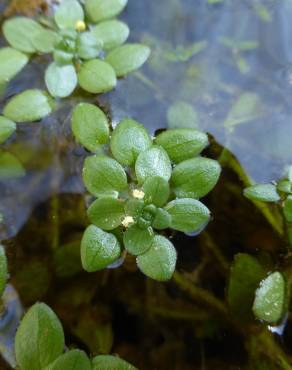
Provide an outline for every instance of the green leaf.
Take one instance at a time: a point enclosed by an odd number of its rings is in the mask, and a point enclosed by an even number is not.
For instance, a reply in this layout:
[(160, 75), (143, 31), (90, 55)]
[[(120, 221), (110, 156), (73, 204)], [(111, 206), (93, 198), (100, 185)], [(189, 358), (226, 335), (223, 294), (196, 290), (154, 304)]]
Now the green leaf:
[(3, 112), (4, 116), (18, 123), (23, 122), (30, 122), (37, 121), (47, 116), (53, 111), (54, 107), (54, 103), (47, 93), (41, 90), (31, 89), (32, 90), (27, 90), (13, 97), (6, 105)]
[(9, 47), (5, 47), (7, 48), (1, 48), (0, 51), (0, 84), (2, 84), (8, 82), (21, 71), (28, 62), (28, 58), (26, 55), (19, 51)]
[(285, 218), (287, 222), (292, 222), (292, 197), (290, 194), (285, 201), (283, 210)]
[(159, 176), (163, 178), (167, 181), (171, 178), (171, 163), (169, 158), (165, 150), (161, 147), (152, 147), (140, 153), (137, 159), (135, 166), (136, 175), (139, 182), (143, 184), (148, 177)]
[(124, 360), (118, 357), (110, 355), (100, 355), (95, 357), (94, 357), (92, 361), (92, 370), (138, 370), (138, 369)]
[(123, 22), (116, 20), (105, 21), (100, 23), (94, 27), (93, 27), (92, 31), (96, 37), (98, 39), (102, 42), (104, 50), (109, 50), (117, 47), (125, 43), (129, 35), (129, 29), (127, 25)]
[(73, 241), (60, 246), (54, 250), (54, 266), (55, 272), (57, 277), (64, 278), (71, 277), (82, 271), (82, 267), (80, 257), (80, 241), (79, 234), (77, 239)]
[(116, 48), (107, 55), (106, 60), (114, 69), (118, 77), (122, 77), (138, 69), (146, 62), (150, 55), (150, 47), (140, 44), (126, 44)]
[(84, 32), (80, 34), (77, 40), (77, 50), (78, 56), (82, 59), (92, 59), (98, 57), (101, 52), (103, 44), (95, 35), (92, 31), (88, 32)]
[(75, 71), (75, 67), (71, 64), (65, 65), (58, 65), (55, 61), (48, 66), (48, 67), (45, 73), (45, 79), (46, 85), (50, 93), (54, 97), (58, 97), (63, 98), (69, 96), (74, 90), (77, 85), (77, 76)]
[(277, 191), (280, 192), (288, 193), (288, 194), (292, 193), (292, 185), (290, 181), (288, 180), (283, 179), (281, 180), (277, 183)]
[(168, 127), (171, 129), (180, 128), (190, 128), (194, 129), (194, 128), (198, 127), (198, 117), (197, 113), (190, 104), (184, 102), (178, 101), (169, 107), (167, 114)]
[(16, 129), (16, 124), (12, 121), (2, 116), (0, 116), (0, 144), (4, 143), (15, 131)]
[(0, 179), (19, 178), (25, 176), (25, 170), (23, 166), (19, 160), (12, 154), (8, 152), (0, 151)]
[(168, 181), (163, 178), (159, 176), (156, 176), (152, 177), (148, 177), (145, 181), (143, 185), (143, 190), (145, 194), (144, 198), (144, 202), (156, 205), (158, 207), (164, 206), (168, 199), (170, 194), (170, 190), (169, 186)]
[(182, 198), (193, 198), (197, 199), (202, 197), (209, 193), (215, 186), (220, 176), (221, 168), (218, 162), (214, 160), (202, 157), (198, 157), (196, 158), (187, 160), (182, 162), (175, 167), (172, 174), (171, 181), (172, 186), (175, 193), (177, 197)]
[(108, 143), (109, 139), (109, 124), (106, 116), (101, 109), (96, 106), (92, 104), (85, 103), (81, 103), (76, 106), (73, 112), (72, 121), (72, 130), (77, 141), (87, 149), (93, 152), (97, 151), (101, 145)]
[(86, 11), (89, 17), (92, 21), (96, 23), (101, 21), (104, 20), (116, 17), (123, 10), (127, 4), (127, 0), (106, 0), (108, 1), (100, 0), (85, 0), (85, 5)]
[(129, 199), (126, 204), (125, 211), (125, 212), (127, 216), (131, 216), (135, 219), (139, 218), (141, 216), (145, 205), (143, 200), (133, 199)]
[(153, 228), (158, 230), (162, 230), (170, 227), (171, 225), (171, 215), (165, 210), (161, 208), (158, 208), (154, 219), (152, 223)]
[(175, 249), (173, 245), (169, 240), (162, 236), (156, 235), (153, 239), (151, 247), (147, 252), (137, 257), (137, 264), (140, 270), (147, 276), (155, 280), (161, 281), (165, 281), (169, 280), (172, 276), (174, 272), (176, 264), (177, 254)]
[(55, 32), (51, 30), (44, 29), (37, 33), (36, 33), (32, 39), (32, 43), (37, 52), (44, 53), (49, 53), (53, 52), (55, 47), (60, 40), (60, 36)]
[(91, 93), (103, 93), (107, 92), (111, 90), (115, 87), (117, 82), (115, 72), (113, 68), (107, 63), (101, 60), (95, 59), (84, 63), (81, 67), (80, 71), (78, 75), (78, 80), (81, 87), (85, 90)]
[(54, 16), (56, 23), (60, 29), (71, 29), (69, 28), (75, 29), (77, 21), (82, 21), (84, 20), (84, 16), (83, 9), (79, 2), (76, 0), (63, 0), (58, 7), (56, 11)]
[(109, 197), (105, 197), (96, 200), (91, 204), (87, 211), (90, 222), (104, 230), (112, 230), (116, 228), (121, 225), (122, 220), (125, 216), (124, 207), (124, 201), (115, 198)]
[(207, 207), (203, 205), (200, 201), (190, 198), (186, 198), (184, 199), (177, 199), (172, 201), (166, 205), (165, 210), (170, 214), (171, 218), (171, 227), (176, 230), (184, 232), (189, 233), (200, 231), (207, 225), (210, 219), (210, 212)]
[(119, 123), (114, 130), (111, 139), (110, 146), (113, 156), (122, 164), (128, 166), (132, 165), (136, 160), (139, 154), (150, 147), (153, 144), (150, 137), (143, 125), (133, 120), (129, 119), (125, 119)]
[(272, 184), (258, 184), (247, 188), (244, 190), (244, 194), (248, 199), (267, 202), (276, 202), (280, 200), (280, 196), (277, 192), (276, 186)]
[(70, 350), (59, 357), (57, 359), (54, 363), (48, 366), (45, 370), (79, 370), (77, 369), (84, 370), (91, 370), (91, 365), (90, 361), (85, 352), (77, 349), (73, 350)]
[(36, 50), (34, 46), (32, 41), (37, 34), (43, 31), (43, 27), (40, 24), (33, 20), (25, 17), (17, 17), (6, 20), (3, 25), (3, 32), (6, 39), (11, 46), (20, 51), (30, 53), (34, 53)]
[(276, 271), (270, 275), (260, 283), (260, 285), (256, 291), (255, 296), (253, 307), (253, 311), (256, 317), (261, 320), (265, 321), (272, 324), (276, 324), (283, 316), (285, 311), (286, 299), (286, 283), (283, 276), (280, 272)]
[(156, 137), (155, 142), (164, 148), (173, 162), (178, 163), (196, 156), (208, 145), (208, 137), (205, 133), (198, 131), (194, 129), (185, 129), (174, 129), (165, 131)]
[(94, 272), (103, 269), (118, 259), (120, 255), (121, 251), (120, 245), (116, 237), (112, 234), (104, 231), (94, 225), (89, 225), (85, 231), (81, 243), (81, 259), (83, 268), (88, 272)]
[(17, 364), (20, 366), (21, 370), (41, 370), (57, 359), (56, 358), (63, 352), (64, 346), (64, 335), (61, 323), (53, 311), (44, 303), (37, 303), (28, 310), (21, 322), (16, 333), (15, 344), (15, 349)]
[(7, 259), (4, 247), (1, 244), (0, 247), (0, 298), (1, 298), (3, 294), (6, 287), (7, 282), (8, 278), (8, 272)]
[(132, 225), (134, 226), (129, 227), (124, 234), (123, 241), (124, 241), (124, 245), (128, 252), (136, 256), (140, 255), (146, 252), (151, 246), (154, 236), (152, 228), (142, 229), (137, 225)]
[(53, 58), (55, 62), (61, 65), (71, 64), (73, 61), (74, 55), (72, 52), (68, 52), (63, 50), (57, 49), (55, 49), (53, 53)]
[(264, 269), (255, 257), (241, 253), (236, 255), (231, 269), (227, 294), (228, 303), (231, 310), (239, 320), (247, 320), (252, 318), (252, 307), (256, 290), (261, 280), (265, 277), (266, 273)]
[(95, 196), (99, 196), (105, 194), (115, 194), (127, 188), (127, 177), (125, 172), (122, 166), (118, 162), (111, 158), (102, 156), (92, 156), (87, 158), (86, 158), (83, 169), (83, 177), (84, 183), (89, 192)]

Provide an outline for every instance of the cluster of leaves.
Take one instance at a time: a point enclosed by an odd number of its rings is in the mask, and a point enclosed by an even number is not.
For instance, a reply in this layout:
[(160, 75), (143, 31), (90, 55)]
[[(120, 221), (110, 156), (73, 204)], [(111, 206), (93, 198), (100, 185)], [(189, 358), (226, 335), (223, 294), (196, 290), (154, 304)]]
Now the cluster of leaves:
[(220, 174), (220, 166), (217, 161), (200, 156), (201, 151), (209, 144), (207, 135), (194, 129), (176, 129), (164, 131), (152, 139), (143, 126), (134, 120), (125, 119), (119, 123), (111, 133), (106, 116), (99, 108), (91, 104), (81, 103), (75, 108), (72, 118), (72, 130), (77, 140), (87, 149), (95, 154), (86, 158), (83, 169), (83, 180), (88, 191), (96, 198), (88, 209), (88, 216), (91, 224), (86, 230), (82, 239), (81, 256), (84, 269), (91, 272), (105, 268), (121, 258), (123, 245), (125, 250), (136, 257), (137, 265), (144, 274), (156, 280), (163, 281), (170, 279), (174, 271), (176, 263), (176, 250), (170, 241), (160, 233), (169, 228), (186, 233), (199, 233), (207, 224), (210, 218), (210, 211), (198, 199), (209, 193), (216, 184)]
[(105, 370), (109, 369), (116, 370), (137, 370), (136, 368), (124, 360), (112, 355), (98, 355), (90, 360), (84, 351), (77, 349), (73, 349), (69, 350), (64, 353), (65, 341), (62, 325), (55, 313), (45, 303), (37, 303), (29, 309), (23, 318), (17, 330), (15, 341), (15, 351), (17, 364), (20, 370), (72, 370), (76, 369), (89, 370)]

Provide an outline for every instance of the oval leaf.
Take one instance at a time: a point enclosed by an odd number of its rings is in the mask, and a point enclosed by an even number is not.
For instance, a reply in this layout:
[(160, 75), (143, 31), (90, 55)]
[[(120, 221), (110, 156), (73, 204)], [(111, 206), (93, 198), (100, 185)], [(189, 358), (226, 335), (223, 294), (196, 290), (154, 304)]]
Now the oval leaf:
[(54, 16), (56, 24), (57, 24), (60, 29), (75, 29), (77, 21), (82, 21), (84, 20), (84, 16), (83, 9), (79, 2), (76, 0), (63, 0), (58, 7), (56, 11)]
[(171, 225), (171, 215), (165, 210), (161, 208), (158, 208), (156, 212), (156, 214), (152, 224), (153, 228), (157, 229), (158, 230), (162, 230), (170, 227)]
[(4, 292), (7, 282), (8, 276), (8, 272), (7, 259), (4, 247), (1, 244), (0, 246), (0, 298), (1, 298)]
[(64, 346), (64, 333), (60, 321), (52, 310), (45, 304), (41, 303), (37, 303), (28, 310), (21, 322), (16, 334), (15, 343), (15, 351), (17, 363), (22, 370), (41, 370), (57, 359), (56, 358), (63, 352)]
[(111, 90), (115, 87), (117, 82), (115, 72), (111, 66), (107, 63), (98, 59), (94, 59), (84, 63), (81, 67), (80, 71), (78, 75), (78, 80), (81, 87), (85, 90), (91, 93), (103, 93), (107, 92)]
[(253, 306), (253, 311), (256, 317), (261, 320), (265, 321), (272, 324), (276, 324), (284, 315), (286, 299), (286, 284), (283, 275), (279, 272), (276, 271), (270, 275), (260, 283), (260, 285), (255, 294), (255, 298)]
[(93, 156), (86, 158), (85, 163), (83, 169), (83, 178), (85, 185), (89, 192), (96, 196), (107, 194), (115, 194), (123, 190), (127, 187), (127, 177), (125, 171), (119, 163), (113, 159), (107, 157), (99, 156)]
[(79, 35), (79, 36), (77, 40), (77, 50), (78, 56), (82, 59), (92, 59), (97, 57), (100, 53), (102, 49), (102, 42), (99, 40), (97, 38), (93, 32), (84, 32)]
[(144, 198), (144, 202), (156, 205), (158, 207), (165, 205), (168, 199), (170, 194), (170, 190), (169, 186), (168, 181), (163, 178), (159, 176), (156, 176), (152, 177), (148, 177), (145, 181), (143, 185), (143, 190), (145, 194)]
[(74, 66), (70, 64), (66, 65), (59, 65), (53, 61), (49, 66), (46, 71), (45, 75), (45, 79), (46, 85), (49, 91), (52, 96), (57, 97), (63, 98), (69, 96), (74, 90), (77, 84), (77, 77)]
[(271, 184), (257, 184), (259, 185), (254, 185), (245, 189), (244, 192), (245, 197), (252, 200), (268, 202), (276, 202), (280, 200), (280, 197), (278, 193), (277, 194), (277, 189), (275, 185)]
[(151, 139), (144, 126), (133, 120), (129, 119), (125, 119), (119, 123), (114, 130), (111, 139), (110, 146), (113, 156), (122, 164), (128, 166), (132, 165), (136, 160), (140, 152), (141, 152), (149, 148), (152, 144)]
[(140, 270), (147, 276), (155, 280), (161, 281), (165, 281), (169, 280), (172, 276), (175, 269), (177, 256), (176, 250), (170, 241), (164, 237), (157, 234), (153, 239), (152, 245), (149, 250), (145, 253), (137, 257), (137, 264)]
[(96, 37), (98, 39), (102, 42), (104, 50), (109, 50), (117, 47), (123, 44), (127, 39), (129, 35), (129, 29), (127, 25), (123, 22), (116, 20), (105, 21), (100, 23), (93, 28), (92, 31)]
[(140, 44), (126, 44), (117, 48), (112, 51), (107, 55), (106, 60), (114, 69), (118, 77), (122, 77), (138, 69), (146, 62), (150, 55), (150, 47)]
[(85, 353), (84, 351), (78, 350), (71, 350), (58, 357), (56, 361), (48, 367), (47, 366), (46, 370), (79, 370), (77, 369), (84, 370), (91, 370), (91, 364), (89, 359)]
[(124, 241), (124, 245), (128, 252), (136, 256), (140, 255), (146, 252), (151, 246), (154, 235), (152, 230), (151, 228), (143, 229), (136, 225), (132, 225), (134, 226), (129, 227), (124, 234), (123, 241)]
[(109, 19), (115, 17), (123, 10), (126, 5), (128, 0), (106, 0), (108, 1), (100, 0), (86, 0), (85, 3), (85, 7), (88, 15), (92, 21), (96, 23), (106, 19)]
[(122, 220), (125, 216), (124, 209), (124, 201), (114, 198), (106, 197), (99, 199), (95, 200), (90, 206), (87, 212), (90, 220), (93, 224), (105, 230), (112, 230), (116, 228), (121, 225)]
[(2, 116), (0, 116), (0, 144), (4, 143), (15, 131), (16, 129), (16, 123)]
[(155, 142), (164, 148), (173, 162), (178, 163), (196, 156), (208, 145), (208, 137), (205, 133), (198, 131), (194, 129), (174, 129), (165, 131), (156, 137)]
[(27, 90), (13, 97), (7, 104), (4, 108), (3, 112), (6, 117), (18, 123), (23, 122), (30, 122), (37, 121), (43, 118), (48, 115), (53, 111), (54, 105), (53, 101), (44, 91), (38, 90), (33, 89), (31, 90)]
[(94, 357), (92, 361), (92, 370), (138, 370), (138, 369), (124, 360), (119, 358), (115, 356), (107, 355), (101, 355)]
[(5, 48), (0, 49), (0, 84), (8, 82), (10, 80), (20, 72), (28, 62), (28, 58), (26, 55), (19, 51), (12, 48), (7, 47)]
[(84, 103), (79, 103), (74, 110), (72, 118), (72, 130), (77, 141), (87, 149), (93, 152), (97, 151), (101, 144), (106, 144), (109, 140), (109, 124), (106, 116), (101, 109), (92, 104)]
[(2, 151), (0, 151), (0, 179), (4, 179), (17, 178), (25, 176), (25, 170), (23, 166), (19, 160), (12, 154), (8, 152)]
[(35, 34), (32, 40), (32, 43), (36, 50), (37, 51), (41, 53), (49, 53), (54, 51), (54, 48), (60, 39), (59, 35), (55, 32), (51, 30), (43, 29), (43, 30)]
[(218, 162), (214, 160), (201, 157), (190, 159), (182, 162), (175, 167), (173, 171), (171, 181), (173, 189), (178, 198), (200, 198), (206, 195), (213, 189), (217, 182), (220, 176), (221, 168)]
[(103, 269), (118, 259), (120, 255), (121, 251), (120, 245), (116, 237), (112, 234), (105, 232), (96, 226), (94, 225), (89, 225), (85, 231), (81, 243), (81, 257), (82, 265), (85, 270), (89, 272), (94, 272)]
[(153, 147), (139, 154), (135, 166), (136, 175), (139, 182), (143, 183), (148, 177), (159, 176), (163, 178), (167, 181), (170, 179), (171, 173), (171, 163), (169, 158), (167, 154), (163, 148), (159, 147)]
[[(286, 221), (291, 223), (292, 221), (292, 195), (288, 196), (284, 203), (284, 210), (283, 208), (284, 215), (286, 219)], [(0, 127), (1, 129), (1, 124)]]
[(207, 225), (210, 219), (210, 212), (207, 207), (203, 205), (200, 201), (190, 198), (184, 199), (178, 199), (174, 200), (167, 204), (165, 210), (170, 214), (171, 218), (171, 227), (176, 230), (188, 233), (200, 231)]

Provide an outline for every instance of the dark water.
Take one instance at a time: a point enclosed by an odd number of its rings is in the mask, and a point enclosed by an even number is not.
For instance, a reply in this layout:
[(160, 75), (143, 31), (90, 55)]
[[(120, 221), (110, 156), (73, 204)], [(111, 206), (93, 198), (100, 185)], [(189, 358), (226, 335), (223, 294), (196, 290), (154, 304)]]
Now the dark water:
[[(121, 17), (131, 27), (130, 41), (142, 41), (152, 47), (152, 58), (140, 71), (119, 82), (117, 89), (109, 94), (97, 97), (81, 96), (78, 90), (72, 99), (60, 102), (56, 112), (39, 123), (19, 125), (16, 134), (1, 149), (0, 157), (9, 152), (16, 162), (12, 172), (0, 171), (0, 210), (5, 220), (0, 226), (0, 240), (6, 240), (12, 283), (19, 292), (22, 301), (26, 307), (38, 300), (45, 300), (57, 311), (66, 329), (67, 341), (92, 353), (109, 352), (118, 353), (143, 369), (248, 369), (253, 370), (248, 352), (251, 339), (220, 321), (216, 315), (206, 314), (200, 305), (178, 290), (173, 283), (161, 284), (147, 280), (136, 271), (133, 261), (127, 261), (122, 268), (90, 275), (80, 272), (78, 242), (86, 223), (84, 190), (80, 174), (86, 152), (75, 144), (70, 128), (70, 115), (73, 106), (80, 100), (95, 101), (111, 118), (114, 125), (127, 115), (143, 123), (152, 133), (169, 125), (198, 127), (215, 137), (207, 154), (218, 158), (223, 147), (229, 148), (248, 175), (256, 182), (266, 182), (278, 179), (292, 159), (292, 0), (223, 0), (212, 3), (205, 0), (129, 0), (129, 5)], [(233, 171), (225, 168), (219, 185), (206, 202), (214, 215), (214, 220), (203, 235), (197, 238), (176, 234), (174, 241), (179, 253), (178, 271), (186, 272), (192, 281), (212, 292), (220, 299), (224, 299), (227, 282), (227, 271), (220, 265), (205, 239), (211, 235), (227, 263), (227, 270), (236, 252), (256, 253), (262, 258), (278, 263), (283, 243), (242, 195), (243, 185)], [(26, 88), (44, 88), (43, 72), (50, 59), (36, 57), (5, 89), (0, 102), (0, 107), (12, 96)], [(289, 320), (283, 335), (277, 339), (285, 352), (291, 351), (292, 333)], [(59, 247), (73, 242), (74, 246), (67, 255), (59, 252)], [(282, 369), (264, 360), (257, 369)], [(184, 115), (175, 113), (176, 107), (182, 107)]]

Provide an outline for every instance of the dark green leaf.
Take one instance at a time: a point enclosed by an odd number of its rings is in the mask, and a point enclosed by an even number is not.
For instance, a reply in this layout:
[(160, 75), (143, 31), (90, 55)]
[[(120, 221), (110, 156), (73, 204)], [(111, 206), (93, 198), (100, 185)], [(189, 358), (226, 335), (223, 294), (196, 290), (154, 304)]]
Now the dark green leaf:
[(15, 347), (16, 359), (18, 364), (22, 370), (42, 370), (54, 361), (63, 352), (64, 346), (64, 333), (60, 321), (52, 310), (45, 303), (37, 303), (28, 310), (21, 322), (16, 334), (15, 343)]
[(244, 195), (249, 199), (254, 200), (268, 202), (276, 202), (280, 200), (280, 196), (277, 192), (276, 186), (272, 184), (257, 184), (259, 185), (254, 185), (245, 189), (244, 191)]
[(121, 225), (122, 220), (125, 216), (124, 207), (124, 201), (114, 198), (109, 197), (105, 197), (96, 200), (91, 204), (88, 210), (88, 216), (91, 222), (92, 223), (97, 226), (104, 230), (112, 230), (116, 228)]
[(4, 116), (18, 123), (23, 122), (30, 122), (37, 121), (43, 118), (48, 115), (53, 111), (54, 107), (54, 103), (50, 97), (44, 92), (40, 90), (33, 89), (31, 90), (27, 90), (15, 96), (8, 102), (4, 108)]
[(115, 72), (111, 65), (101, 60), (95, 59), (84, 63), (81, 67), (80, 71), (78, 75), (78, 80), (81, 87), (85, 90), (91, 93), (103, 93), (107, 92), (111, 90), (115, 87), (117, 82)]
[(93, 156), (86, 158), (83, 170), (83, 178), (85, 185), (89, 192), (96, 196), (99, 196), (105, 194), (115, 194), (123, 190), (127, 187), (127, 177), (125, 172), (121, 165), (116, 161), (108, 157), (100, 156)]
[(0, 144), (4, 143), (15, 131), (16, 129), (16, 124), (12, 121), (2, 116), (0, 116)]
[(66, 65), (58, 65), (55, 61), (48, 66), (45, 75), (45, 79), (46, 85), (49, 91), (52, 96), (57, 97), (63, 98), (69, 96), (74, 90), (77, 84), (77, 77), (74, 66), (70, 64)]
[(148, 177), (145, 181), (143, 185), (143, 190), (145, 194), (144, 198), (144, 202), (156, 205), (158, 207), (164, 206), (168, 199), (170, 194), (170, 190), (169, 186), (168, 181), (163, 178), (158, 176), (153, 176), (155, 177)]
[(137, 256), (142, 254), (146, 252), (151, 246), (152, 242), (154, 236), (153, 231), (151, 228), (143, 229), (136, 225), (132, 225), (134, 226), (129, 227), (124, 234), (124, 238), (123, 238), (125, 249), (126, 247), (127, 251), (133, 255)]
[(77, 21), (83, 21), (84, 17), (83, 9), (79, 2), (76, 0), (63, 0), (58, 7), (55, 13), (55, 19), (56, 23), (60, 29), (75, 29)]
[(138, 370), (138, 369), (124, 360), (118, 357), (109, 355), (100, 355), (95, 357), (94, 357), (92, 361), (92, 370)]
[(76, 349), (75, 350), (71, 350), (63, 354), (59, 357), (58, 357), (56, 361), (45, 369), (46, 370), (91, 370), (91, 364), (89, 359), (85, 353), (86, 352)]
[(106, 144), (109, 140), (109, 124), (107, 118), (101, 109), (96, 106), (92, 104), (84, 103), (79, 103), (74, 110), (72, 118), (72, 130), (77, 141), (81, 143), (85, 148), (93, 152), (97, 151), (101, 144)]
[(214, 160), (202, 157), (198, 157), (196, 158), (187, 160), (182, 162), (175, 167), (173, 171), (171, 181), (173, 189), (178, 198), (200, 198), (206, 195), (213, 189), (217, 182), (220, 176), (221, 168), (218, 162)]
[(8, 271), (7, 260), (4, 247), (1, 244), (0, 246), (0, 298), (1, 298), (3, 294), (7, 283), (8, 275)]
[(25, 176), (25, 170), (23, 166), (19, 160), (12, 154), (8, 152), (0, 151), (0, 179), (18, 178), (21, 177)]
[(122, 77), (138, 69), (146, 62), (150, 55), (150, 51), (149, 47), (141, 44), (126, 44), (117, 48), (112, 51), (107, 55), (106, 60), (114, 69), (118, 77)]
[(117, 16), (124, 8), (127, 4), (127, 0), (106, 0), (108, 1), (100, 0), (85, 0), (85, 7), (88, 15), (92, 21), (96, 23), (106, 19), (109, 19)]
[(150, 137), (143, 125), (133, 120), (129, 119), (125, 119), (118, 124), (113, 132), (110, 144), (110, 146), (113, 156), (122, 164), (128, 166), (132, 165), (136, 160), (140, 152), (141, 152), (149, 148), (153, 144)]
[(285, 218), (287, 222), (292, 222), (292, 197), (290, 194), (285, 201), (284, 204), (284, 208), (283, 210)]
[(28, 57), (26, 55), (19, 51), (9, 47), (4, 48), (0, 49), (0, 84), (8, 82), (24, 68), (28, 61)]
[(84, 32), (80, 34), (77, 40), (77, 50), (78, 56), (82, 59), (92, 59), (98, 57), (101, 52), (103, 44), (95, 35), (92, 31), (88, 32)]
[(152, 224), (153, 228), (157, 229), (158, 230), (162, 230), (170, 227), (171, 225), (171, 216), (166, 210), (159, 208), (158, 208), (154, 219)]
[(99, 39), (103, 44), (104, 50), (109, 50), (117, 47), (123, 44), (127, 39), (129, 35), (129, 29), (127, 25), (123, 22), (116, 20), (105, 21), (100, 23), (93, 28), (92, 31), (98, 40)]
[(137, 264), (140, 270), (147, 276), (155, 280), (161, 281), (165, 281), (169, 280), (172, 276), (175, 269), (176, 264), (177, 254), (175, 249), (173, 245), (169, 240), (162, 236), (156, 235), (153, 239), (151, 247), (147, 252), (137, 257)]
[(35, 34), (32, 40), (32, 43), (36, 50), (37, 51), (41, 53), (50, 53), (54, 51), (54, 49), (55, 45), (59, 42), (60, 38), (60, 36), (55, 32), (51, 30), (43, 29), (43, 30)]
[(81, 257), (82, 265), (85, 270), (89, 272), (94, 272), (103, 269), (118, 259), (120, 255), (121, 251), (120, 245), (116, 237), (112, 234), (108, 233), (93, 225), (87, 227), (84, 233), (81, 244)]
[(126, 204), (126, 205), (125, 209), (126, 215), (131, 216), (134, 218), (137, 218), (141, 216), (143, 209), (145, 205), (143, 200), (133, 199), (129, 199)]

